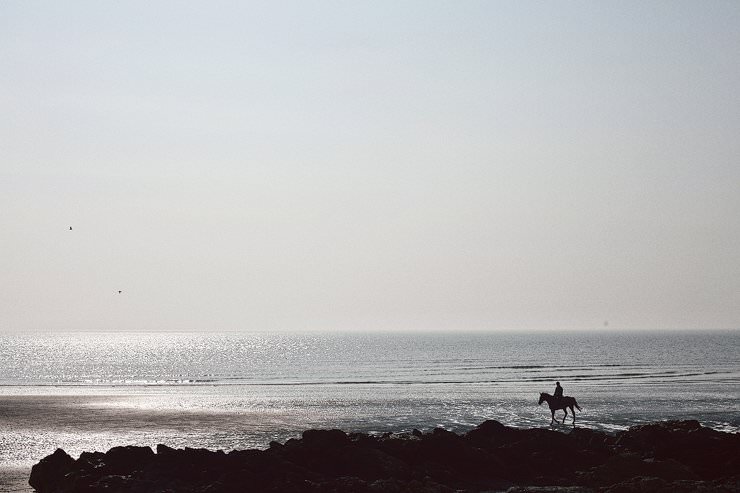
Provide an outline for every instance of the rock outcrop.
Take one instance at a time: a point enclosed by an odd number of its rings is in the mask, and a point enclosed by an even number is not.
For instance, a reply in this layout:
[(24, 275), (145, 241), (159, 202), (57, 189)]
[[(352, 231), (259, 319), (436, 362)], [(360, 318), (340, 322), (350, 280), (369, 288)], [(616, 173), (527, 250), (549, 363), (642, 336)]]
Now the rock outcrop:
[(155, 454), (149, 447), (116, 447), (106, 452), (83, 453), (76, 461), (60, 449), (33, 466), (29, 483), (40, 493), (99, 492), (297, 492), (474, 492), (478, 491), (608, 493), (691, 491), (740, 492), (740, 435), (719, 432), (702, 426), (697, 421), (671, 421), (633, 427), (614, 436), (589, 429), (575, 428), (568, 433), (542, 429), (520, 429), (507, 427), (495, 421), (487, 421), (462, 436), (439, 428), (427, 433), (370, 435), (358, 433), (347, 434), (340, 430), (306, 430), (301, 439), (290, 439), (284, 445), (273, 441), (267, 450), (239, 450), (228, 452), (186, 448), (182, 451), (158, 444)]

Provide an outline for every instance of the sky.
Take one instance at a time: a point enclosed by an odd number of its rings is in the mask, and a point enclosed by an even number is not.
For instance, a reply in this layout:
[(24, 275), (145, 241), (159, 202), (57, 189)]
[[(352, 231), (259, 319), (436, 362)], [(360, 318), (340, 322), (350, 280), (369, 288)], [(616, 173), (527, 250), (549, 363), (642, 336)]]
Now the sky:
[(0, 8), (0, 331), (63, 330), (200, 330), (297, 331), (738, 329), (740, 318), (740, 2), (443, 1), (77, 2), (6, 0)]

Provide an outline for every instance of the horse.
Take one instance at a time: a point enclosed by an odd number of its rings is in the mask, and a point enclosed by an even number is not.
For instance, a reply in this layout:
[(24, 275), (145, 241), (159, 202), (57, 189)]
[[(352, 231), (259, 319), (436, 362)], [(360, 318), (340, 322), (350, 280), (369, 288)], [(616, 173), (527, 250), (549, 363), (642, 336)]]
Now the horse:
[(568, 414), (566, 409), (569, 407), (573, 416), (573, 424), (575, 427), (575, 415), (574, 406), (580, 411), (582, 411), (574, 398), (569, 396), (564, 396), (560, 398), (557, 398), (547, 393), (540, 393), (538, 405), (541, 405), (545, 400), (547, 402), (552, 414), (551, 425), (553, 421), (560, 423), (554, 416), (556, 410), (562, 409), (565, 413), (562, 423), (564, 424)]

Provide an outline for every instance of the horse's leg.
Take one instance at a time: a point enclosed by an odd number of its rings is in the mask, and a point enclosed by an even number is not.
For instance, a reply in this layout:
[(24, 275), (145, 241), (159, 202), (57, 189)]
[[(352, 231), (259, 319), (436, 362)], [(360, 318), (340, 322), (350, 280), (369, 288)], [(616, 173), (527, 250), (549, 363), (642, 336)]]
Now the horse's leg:
[(552, 418), (551, 421), (551, 425), (553, 421), (558, 422), (559, 422), (558, 420), (554, 418), (555, 410), (556, 409), (551, 409)]
[(570, 405), (572, 416), (573, 414), (573, 426), (575, 426), (576, 416), (575, 417), (575, 412), (572, 405), (571, 407)]
[(567, 408), (564, 407), (563, 410), (565, 414), (564, 415), (562, 422), (564, 424), (568, 414), (567, 412)]

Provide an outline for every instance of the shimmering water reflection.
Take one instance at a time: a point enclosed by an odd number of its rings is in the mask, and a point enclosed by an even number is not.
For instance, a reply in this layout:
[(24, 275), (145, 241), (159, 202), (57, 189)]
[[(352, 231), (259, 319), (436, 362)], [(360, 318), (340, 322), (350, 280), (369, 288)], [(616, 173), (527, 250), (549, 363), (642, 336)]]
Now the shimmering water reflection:
[(577, 425), (612, 431), (660, 419), (699, 419), (703, 424), (728, 431), (740, 431), (740, 338), (737, 332), (716, 333), (640, 334), (500, 334), (314, 335), (166, 334), (73, 334), (26, 336), (0, 336), (0, 462), (3, 468), (26, 468), (60, 446), (75, 456), (84, 450), (103, 450), (122, 444), (186, 446), (228, 449), (264, 447), (272, 440), (283, 441), (312, 426), (370, 432), (426, 430), (439, 426), (462, 432), (489, 418), (517, 426), (548, 426), (550, 411), (537, 405), (539, 391), (551, 392), (555, 380), (561, 380), (567, 394), (575, 396), (584, 411), (577, 416)]

